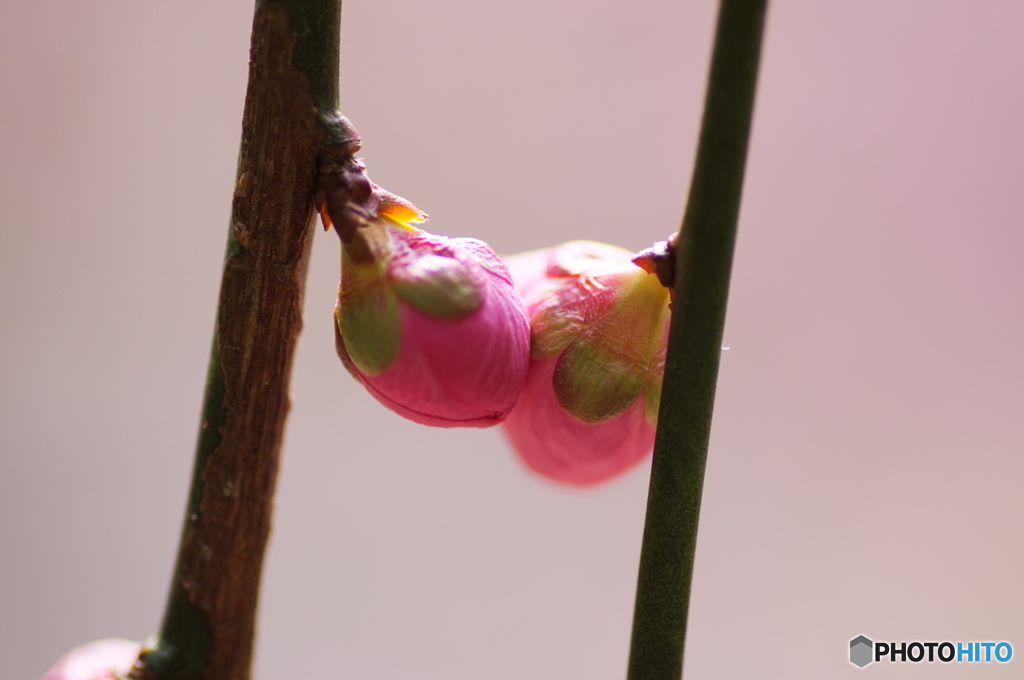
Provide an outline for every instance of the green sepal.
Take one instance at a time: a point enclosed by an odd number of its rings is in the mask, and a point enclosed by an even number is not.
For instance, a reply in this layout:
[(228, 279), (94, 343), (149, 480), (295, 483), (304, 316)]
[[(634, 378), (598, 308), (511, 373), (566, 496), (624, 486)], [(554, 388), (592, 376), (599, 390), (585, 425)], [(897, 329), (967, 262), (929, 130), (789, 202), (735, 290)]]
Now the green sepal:
[(452, 257), (437, 255), (424, 255), (392, 270), (392, 282), (394, 290), (401, 298), (420, 311), (431, 316), (452, 319), (464, 317), (480, 309), (484, 301), (485, 292), (483, 283), (475, 278), (467, 265)]
[(632, 280), (624, 283), (622, 291), (609, 310), (565, 349), (556, 366), (553, 387), (560, 404), (573, 416), (591, 424), (613, 418), (629, 408), (643, 392), (645, 396), (645, 412), (650, 420), (652, 410), (656, 421), (660, 390), (660, 372), (663, 361), (659, 348), (663, 336), (668, 295), (655, 276), (638, 269)]
[(657, 343), (649, 365), (644, 388), (645, 410), (646, 420), (650, 426), (656, 428), (659, 414), (666, 357), (668, 327), (671, 316), (671, 312), (668, 305), (664, 306), (661, 319), (661, 340)]
[(663, 360), (660, 366), (652, 367), (648, 375), (644, 385), (645, 415), (647, 423), (652, 427), (657, 427), (663, 381), (664, 365)]
[(389, 367), (397, 358), (400, 341), (400, 321), (397, 296), (389, 287), (380, 266), (376, 262), (356, 264), (347, 255), (347, 250), (343, 248), (342, 269), (342, 286), (335, 312), (336, 322), (341, 333), (345, 348), (353, 364), (363, 373), (369, 376), (378, 375)]
[(639, 396), (643, 387), (645, 375), (643, 371), (638, 369), (636, 358), (616, 353), (613, 348), (594, 342), (595, 338), (583, 336), (569, 345), (558, 361), (554, 375), (554, 389), (560, 403), (571, 415), (585, 422), (594, 423), (605, 421), (625, 411)]

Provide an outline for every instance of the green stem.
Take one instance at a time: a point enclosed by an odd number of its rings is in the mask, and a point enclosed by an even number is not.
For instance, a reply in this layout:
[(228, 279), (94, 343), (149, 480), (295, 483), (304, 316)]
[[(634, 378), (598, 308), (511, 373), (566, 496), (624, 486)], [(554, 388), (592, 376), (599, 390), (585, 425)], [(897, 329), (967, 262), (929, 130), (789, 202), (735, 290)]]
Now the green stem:
[(628, 675), (629, 680), (676, 680), (681, 677), (698, 523), (730, 277), (767, 0), (721, 0), (697, 157), (685, 214), (678, 238), (676, 276), (670, 333), (641, 554)]
[(351, 130), (337, 112), (341, 0), (256, 0), (249, 71), (236, 185), (200, 430), (184, 525), (162, 625), (155, 646), (144, 651), (129, 676), (138, 680), (248, 680), (262, 561), (269, 533), (282, 436), (289, 406), (288, 391), (294, 349), (301, 326), (301, 308), (312, 236), (317, 190), (318, 157), (326, 146), (350, 140)]

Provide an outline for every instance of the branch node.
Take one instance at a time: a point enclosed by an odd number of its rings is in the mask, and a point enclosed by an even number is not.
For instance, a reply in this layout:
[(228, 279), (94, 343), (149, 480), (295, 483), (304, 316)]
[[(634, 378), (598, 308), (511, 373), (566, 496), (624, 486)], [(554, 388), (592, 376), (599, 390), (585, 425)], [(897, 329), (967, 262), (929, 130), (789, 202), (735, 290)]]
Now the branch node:
[(650, 247), (638, 253), (632, 258), (632, 262), (649, 273), (655, 274), (662, 285), (671, 291), (675, 290), (677, 247), (678, 231), (665, 240), (657, 242)]

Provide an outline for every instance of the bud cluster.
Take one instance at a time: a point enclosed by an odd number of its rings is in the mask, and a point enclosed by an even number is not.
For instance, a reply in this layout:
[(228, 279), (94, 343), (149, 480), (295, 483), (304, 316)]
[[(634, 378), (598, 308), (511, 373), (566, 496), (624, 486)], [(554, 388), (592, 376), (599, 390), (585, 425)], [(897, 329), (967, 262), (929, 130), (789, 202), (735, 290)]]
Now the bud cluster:
[(657, 419), (668, 329), (670, 295), (664, 263), (675, 261), (663, 249), (633, 254), (621, 248), (582, 240), (501, 260), (488, 245), (478, 240), (434, 235), (417, 227), (428, 217), (408, 202), (370, 182), (361, 161), (331, 165), (322, 185), (321, 213), (326, 229), (333, 225), (342, 238), (341, 279), (335, 314), (336, 347), (345, 367), (374, 397), (391, 410), (420, 424), (443, 427), (489, 427), (501, 423), (524, 464), (539, 474), (564, 483), (586, 485), (602, 482), (634, 465), (651, 451)]

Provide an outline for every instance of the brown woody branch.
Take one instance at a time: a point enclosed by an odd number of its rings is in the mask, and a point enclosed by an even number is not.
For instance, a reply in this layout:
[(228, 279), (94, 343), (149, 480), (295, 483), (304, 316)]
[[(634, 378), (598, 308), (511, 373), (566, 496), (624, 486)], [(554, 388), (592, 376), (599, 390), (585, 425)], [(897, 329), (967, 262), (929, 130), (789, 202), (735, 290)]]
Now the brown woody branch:
[(144, 651), (129, 676), (138, 680), (248, 680), (262, 562), (271, 524), (272, 504), (285, 421), (289, 408), (288, 390), (295, 344), (302, 325), (302, 301), (312, 238), (318, 155), (325, 144), (337, 144), (342, 119), (336, 114), (340, 2), (336, 0), (267, 0), (256, 3), (239, 163), (215, 331), (190, 497), (161, 633), (155, 645)]

